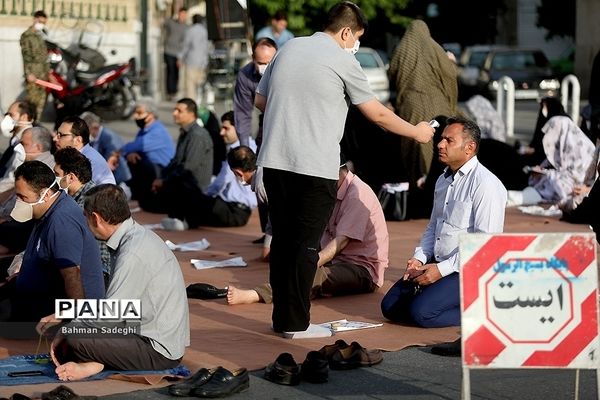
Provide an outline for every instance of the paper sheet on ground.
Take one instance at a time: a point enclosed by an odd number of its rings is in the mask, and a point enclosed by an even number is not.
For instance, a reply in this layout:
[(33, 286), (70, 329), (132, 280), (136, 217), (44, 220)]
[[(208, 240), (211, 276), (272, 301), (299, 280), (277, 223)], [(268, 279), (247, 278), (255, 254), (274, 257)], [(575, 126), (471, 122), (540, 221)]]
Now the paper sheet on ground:
[(219, 261), (211, 260), (207, 260), (191, 259), (192, 265), (197, 269), (204, 269), (226, 267), (246, 267), (247, 263), (243, 259), (242, 257), (235, 257), (228, 259)]
[(518, 207), (520, 211), (526, 214), (551, 217), (555, 216), (562, 217), (562, 211), (555, 205), (553, 205), (547, 209), (542, 208), (544, 207), (533, 205), (535, 206), (524, 206)]
[(210, 245), (210, 244), (205, 237), (202, 240), (177, 244), (174, 243), (168, 240), (164, 241), (171, 251), (199, 251), (207, 249)]
[(371, 328), (383, 326), (383, 323), (373, 323), (357, 321), (349, 321), (345, 319), (333, 321), (318, 324), (324, 328), (328, 328), (335, 332), (338, 332), (354, 330)]

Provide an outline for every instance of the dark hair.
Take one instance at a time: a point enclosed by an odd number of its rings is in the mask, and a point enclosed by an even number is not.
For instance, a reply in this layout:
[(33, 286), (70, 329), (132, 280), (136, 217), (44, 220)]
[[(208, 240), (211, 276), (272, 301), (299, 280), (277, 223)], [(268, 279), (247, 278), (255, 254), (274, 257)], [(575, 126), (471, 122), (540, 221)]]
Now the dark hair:
[(179, 8), (178, 12), (186, 12), (189, 10), (185, 7), (180, 7), (182, 8)]
[(88, 182), (92, 179), (92, 168), (90, 160), (78, 150), (72, 147), (67, 147), (57, 151), (54, 155), (55, 162), (65, 174), (73, 173), (77, 177), (80, 182), (84, 184)]
[(37, 10), (33, 15), (34, 18), (46, 18), (47, 20), (47, 16), (46, 13), (42, 10)]
[(56, 181), (56, 178), (52, 169), (41, 161), (34, 160), (32, 161), (26, 161), (17, 168), (15, 172), (15, 181), (22, 179), (38, 194), (45, 189), (53, 186)]
[(229, 165), (231, 169), (240, 169), (244, 172), (250, 172), (255, 171), (257, 167), (256, 163), (257, 157), (253, 150), (248, 147), (243, 145), (231, 149), (227, 155), (227, 160)]
[(348, 26), (353, 32), (357, 32), (363, 29), (366, 30), (368, 26), (368, 22), (365, 16), (359, 7), (354, 3), (347, 1), (343, 1), (336, 4), (328, 11), (326, 24), (325, 26), (325, 30), (331, 32), (336, 33), (341, 29)]
[(469, 119), (462, 117), (458, 116), (448, 117), (446, 121), (446, 126), (457, 123), (463, 126), (462, 132), (472, 140), (476, 145), (475, 155), (477, 154), (479, 149), (481, 137), (481, 133), (480, 129), (477, 124), (473, 121)]
[(276, 11), (272, 18), (273, 19), (278, 21), (281, 20), (288, 20), (286, 11), (281, 10), (277, 10), (279, 11)]
[(187, 111), (192, 112), (197, 119), (198, 115), (198, 108), (196, 103), (193, 99), (189, 98), (183, 98), (179, 100), (178, 99), (177, 103), (186, 105)]
[(252, 47), (252, 52), (254, 53), (255, 52), (257, 47), (262, 46), (271, 47), (275, 49), (276, 51), (278, 48), (276, 42), (272, 39), (267, 37), (263, 37), (255, 41), (255, 42)]
[(204, 22), (204, 18), (199, 14), (194, 14), (192, 17), (192, 24), (202, 24)]
[(97, 213), (108, 223), (112, 225), (116, 225), (121, 223), (131, 217), (131, 213), (126, 196), (122, 188), (113, 184), (100, 184), (88, 190), (85, 194), (84, 209), (87, 214)]
[(62, 123), (68, 123), (72, 124), (71, 133), (75, 136), (80, 136), (84, 145), (89, 143), (89, 139), (90, 135), (88, 126), (86, 122), (81, 118), (77, 116), (69, 116), (63, 119)]
[(37, 117), (37, 115), (36, 106), (31, 102), (27, 100), (23, 100), (21, 101), (17, 101), (16, 103), (19, 114), (23, 115), (24, 114), (28, 116), (31, 121), (35, 121)]
[(221, 118), (221, 122), (229, 121), (231, 125), (235, 126), (234, 115), (234, 111), (230, 110), (222, 115)]

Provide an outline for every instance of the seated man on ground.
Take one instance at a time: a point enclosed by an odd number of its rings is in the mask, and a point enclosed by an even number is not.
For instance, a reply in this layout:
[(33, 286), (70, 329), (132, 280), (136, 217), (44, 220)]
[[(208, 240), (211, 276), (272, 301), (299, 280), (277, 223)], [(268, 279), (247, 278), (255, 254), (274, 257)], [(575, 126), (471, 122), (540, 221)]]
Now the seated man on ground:
[[(207, 130), (197, 124), (198, 114), (196, 102), (188, 98), (184, 98), (177, 102), (173, 111), (174, 122), (180, 127), (180, 135), (177, 142), (176, 152), (174, 157), (169, 164), (162, 172), (160, 179), (155, 179), (152, 185), (152, 203), (156, 206), (154, 210), (146, 209), (146, 211), (157, 212), (166, 212), (169, 218), (176, 221), (176, 225), (168, 228), (175, 230), (182, 230), (186, 229), (183, 223), (188, 215), (192, 215), (197, 204), (192, 200), (201, 197), (211, 182), (213, 167), (213, 142)], [(188, 221), (187, 223), (193, 226), (197, 221)], [(144, 208), (144, 204), (140, 203), (140, 207)]]
[[(370, 293), (381, 287), (384, 281), (384, 272), (388, 265), (389, 236), (384, 215), (377, 197), (370, 187), (354, 174), (344, 164), (340, 167), (336, 202), (330, 218), (321, 239), (322, 248), (318, 255), (317, 271), (312, 285), (311, 298)], [(229, 284), (227, 299), (229, 305), (261, 302), (272, 303), (272, 293), (270, 285), (266, 284), (250, 290), (241, 290)]]
[(111, 170), (107, 162), (98, 151), (89, 145), (90, 137), (88, 126), (84, 120), (76, 116), (71, 116), (65, 118), (59, 127), (54, 139), (57, 150), (68, 147), (73, 147), (79, 151), (90, 160), (92, 167), (92, 178), (97, 184), (106, 183), (115, 183), (115, 179)]
[[(34, 225), (33, 221), (22, 223), (13, 220), (10, 216), (16, 201), (16, 196), (13, 182), (13, 187), (10, 191), (11, 195), (4, 203), (0, 205), (0, 255), (7, 254), (14, 254), (22, 252), (25, 248), (28, 239)], [(50, 151), (52, 144), (52, 135), (44, 126), (37, 126), (26, 129), (22, 134), (21, 144), (25, 153), (25, 161), (37, 160), (42, 162), (52, 168), (54, 167), (54, 158)]]
[[(86, 195), (84, 213), (90, 228), (98, 240), (105, 240), (113, 253), (112, 261), (113, 271), (107, 293), (107, 299), (139, 299), (141, 303), (141, 321), (137, 327), (136, 322), (121, 320), (108, 326), (135, 327), (137, 332), (120, 337), (96, 335), (86, 337), (73, 333), (65, 336), (59, 333), (52, 343), (52, 354), (58, 377), (62, 380), (80, 380), (95, 374), (106, 368), (116, 370), (161, 370), (177, 367), (190, 341), (189, 311), (183, 277), (178, 261), (161, 238), (132, 219), (127, 200), (122, 189), (118, 186), (105, 184), (94, 187)], [(74, 320), (68, 326), (101, 327), (103, 323), (98, 321)]]
[[(117, 133), (103, 125), (99, 116), (87, 110), (79, 116), (85, 121), (88, 126), (90, 134), (90, 146), (96, 150), (108, 161), (112, 154), (122, 148), (124, 144), (122, 139)], [(128, 166), (123, 156), (121, 156), (117, 167), (112, 171), (117, 185), (123, 185), (131, 179), (131, 174)]]
[[(87, 191), (96, 185), (92, 178), (91, 162), (82, 154), (75, 149), (69, 147), (57, 151), (54, 156), (56, 161), (54, 169), (60, 188), (68, 193), (83, 210), (85, 195)], [(107, 287), (110, 274), (110, 256), (109, 251), (104, 241), (98, 241), (103, 269), (105, 284)]]
[[(507, 192), (499, 179), (480, 163), (477, 158), (481, 132), (475, 123), (463, 118), (455, 117), (448, 119), (438, 146), (440, 161), (448, 166), (438, 179), (435, 188), (434, 206), (429, 223), (413, 256), (408, 260), (406, 274), (386, 294), (381, 303), (383, 315), (390, 320), (400, 322), (412, 322), (424, 328), (454, 326), (460, 325), (459, 266), (458, 244), (459, 236), (466, 233), (499, 233), (503, 230)], [(412, 280), (421, 287), (421, 291), (408, 306), (403, 302), (404, 298), (400, 295), (404, 280)]]
[[(230, 227), (246, 225), (253, 209), (257, 206), (257, 199), (250, 186), (236, 176), (225, 159), (222, 164), (219, 174), (204, 192), (198, 192), (193, 196), (181, 200), (183, 208), (187, 210), (184, 221), (166, 217), (162, 222), (163, 227), (168, 230), (178, 230), (200, 226), (223, 226)], [(223, 126), (220, 134), (229, 152), (239, 146), (239, 142), (233, 121), (233, 112), (228, 112), (222, 116)], [(248, 149), (248, 152), (236, 153), (239, 158), (239, 162), (245, 163), (244, 168), (251, 171), (256, 171), (256, 157), (253, 151)]]
[(27, 161), (15, 171), (17, 202), (11, 215), (16, 221), (25, 222), (33, 218), (36, 222), (24, 253), (20, 270), (12, 280), (14, 287), (10, 294), (10, 320), (35, 323), (43, 318), (48, 321), (53, 319), (56, 299), (99, 299), (104, 298), (105, 289), (98, 245), (91, 234), (81, 210), (71, 198), (60, 190), (54, 173), (48, 166), (39, 161)]
[(164, 125), (158, 118), (158, 110), (153, 100), (148, 98), (137, 102), (133, 117), (139, 130), (134, 140), (126, 144), (108, 158), (108, 162), (113, 172), (117, 169), (123, 156), (126, 160), (132, 177), (127, 183), (131, 190), (133, 199), (137, 200), (142, 208), (148, 211), (157, 211), (153, 199), (151, 188), (155, 179), (160, 178), (163, 169), (168, 165), (175, 154), (175, 148), (172, 138)]

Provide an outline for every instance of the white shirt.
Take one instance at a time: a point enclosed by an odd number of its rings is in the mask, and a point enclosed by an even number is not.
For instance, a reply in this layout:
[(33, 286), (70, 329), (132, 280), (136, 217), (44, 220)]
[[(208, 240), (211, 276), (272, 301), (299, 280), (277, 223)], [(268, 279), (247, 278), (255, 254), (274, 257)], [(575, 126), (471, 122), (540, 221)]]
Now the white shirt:
[(476, 156), (466, 162), (454, 175), (448, 167), (438, 179), (435, 188), (434, 205), (429, 223), (421, 239), (420, 246), (415, 249), (414, 257), (425, 264), (429, 261), (437, 263), (441, 275), (446, 276), (454, 272), (459, 272), (458, 255), (459, 235), (466, 233), (501, 233), (503, 229), (507, 196), (507, 191), (498, 178), (480, 163)]

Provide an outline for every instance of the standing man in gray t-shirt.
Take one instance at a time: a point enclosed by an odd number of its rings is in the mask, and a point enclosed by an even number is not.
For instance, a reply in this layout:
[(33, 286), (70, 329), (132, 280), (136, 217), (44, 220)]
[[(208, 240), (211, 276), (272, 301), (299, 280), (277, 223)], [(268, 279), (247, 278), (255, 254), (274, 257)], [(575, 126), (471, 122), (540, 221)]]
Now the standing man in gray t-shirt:
[(335, 202), (339, 165), (340, 143), (350, 100), (368, 118), (383, 128), (397, 134), (413, 138), (424, 143), (432, 139), (433, 129), (424, 121), (415, 126), (401, 119), (377, 100), (370, 89), (365, 75), (354, 56), (367, 23), (362, 11), (353, 3), (345, 1), (335, 5), (330, 9), (325, 30), (308, 37), (292, 39), (277, 53), (266, 71), (257, 89), (255, 104), (264, 114), (264, 138), (258, 162), (264, 169), (264, 183), (268, 196), (273, 235), (270, 259), (270, 281), (273, 291), (273, 329), (286, 337), (297, 338), (330, 336), (331, 332), (310, 323), (310, 292), (318, 261), (319, 241)]
[(187, 9), (183, 7), (178, 10), (177, 19), (168, 18), (164, 23), (164, 35), (165, 39), (164, 46), (164, 61), (166, 65), (166, 88), (168, 99), (171, 100), (177, 95), (179, 79), (179, 67), (177, 61), (179, 55), (182, 50), (182, 46), (184, 39), (185, 33), (188, 27), (186, 23), (187, 17)]

